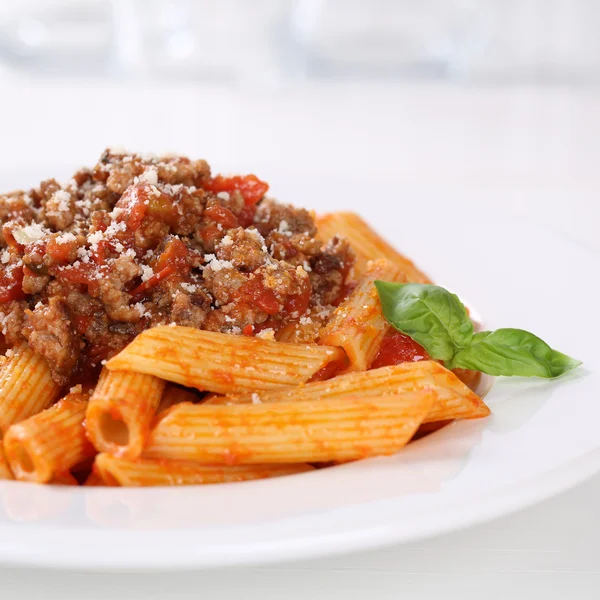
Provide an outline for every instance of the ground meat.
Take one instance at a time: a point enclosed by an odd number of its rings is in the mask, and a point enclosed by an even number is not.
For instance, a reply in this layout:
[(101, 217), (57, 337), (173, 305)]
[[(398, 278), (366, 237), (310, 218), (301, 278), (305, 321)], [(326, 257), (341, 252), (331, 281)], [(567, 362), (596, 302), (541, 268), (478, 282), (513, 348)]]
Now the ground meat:
[(238, 290), (247, 282), (248, 278), (242, 273), (232, 267), (226, 266), (219, 269), (210, 268), (205, 268), (203, 272), (204, 281), (206, 285), (207, 289), (214, 299), (218, 306), (223, 306), (228, 304), (238, 297)]
[(346, 239), (335, 237), (323, 249), (321, 253), (312, 261), (310, 276), (313, 292), (324, 306), (338, 303), (344, 294), (345, 281), (349, 270), (354, 263), (354, 253)]
[(353, 259), (346, 242), (319, 240), (312, 213), (263, 198), (268, 186), (254, 176), (213, 177), (205, 160), (193, 161), (183, 157), (152, 157), (107, 150), (93, 169), (81, 169), (64, 185), (51, 178), (33, 190), (0, 196), (0, 321), (5, 340), (10, 346), (27, 338), (31, 347), (47, 358), (56, 380), (64, 385), (95, 380), (103, 361), (118, 352), (146, 328), (170, 323), (231, 334), (264, 335), (272, 339), (277, 333), (299, 341), (310, 322), (317, 330), (321, 319), (343, 295), (346, 276)]
[(110, 149), (105, 151), (94, 171), (94, 178), (98, 181), (105, 182), (109, 191), (121, 194), (141, 176), (147, 171), (153, 171), (160, 180), (168, 184), (174, 185), (181, 184), (187, 186), (201, 186), (203, 181), (210, 177), (210, 169), (205, 160), (192, 161), (184, 157), (175, 156), (158, 159), (153, 157), (148, 158), (130, 155)]
[(267, 199), (260, 203), (254, 221), (256, 226), (261, 233), (266, 236), (273, 230), (277, 230), (294, 234), (303, 233), (313, 236), (316, 234), (316, 227), (313, 216), (306, 209), (299, 209), (289, 205), (280, 204), (272, 200)]
[(177, 292), (173, 298), (171, 315), (172, 321), (179, 325), (193, 327), (201, 329), (207, 317), (207, 311), (200, 306), (193, 304), (190, 296), (182, 292)]
[(12, 346), (16, 344), (24, 339), (22, 331), (25, 323), (25, 311), (28, 307), (27, 301), (14, 301), (4, 303), (0, 303), (0, 322), (5, 342)]
[(56, 189), (50, 196), (44, 205), (45, 219), (47, 225), (57, 231), (61, 231), (67, 229), (73, 222), (75, 218), (75, 200), (71, 193), (62, 189)]
[(268, 262), (269, 256), (264, 238), (259, 233), (256, 229), (248, 229), (238, 228), (228, 232), (227, 236), (224, 236), (216, 248), (216, 255), (219, 260), (228, 261), (237, 269), (243, 272), (251, 272)]
[(63, 301), (53, 296), (49, 301), (49, 305), (40, 305), (33, 310), (26, 310), (27, 321), (25, 332), (29, 345), (33, 350), (46, 358), (53, 371), (53, 376), (59, 385), (66, 385), (78, 360), (81, 347), (71, 322), (68, 311)]
[(90, 286), (89, 291), (92, 296), (98, 298), (102, 302), (109, 317), (115, 321), (130, 322), (135, 322), (139, 321), (141, 316), (139, 311), (134, 307), (129, 306), (131, 299), (131, 295), (123, 291), (125, 285), (135, 278), (141, 275), (142, 271), (141, 267), (129, 256), (121, 256), (116, 259), (108, 277), (100, 279), (94, 286)]
[(22, 284), (22, 289), (25, 294), (40, 294), (44, 289), (50, 280), (50, 275), (39, 274), (29, 269), (25, 269)]
[[(0, 196), (0, 223), (3, 225), (9, 221), (13, 221), (22, 225), (29, 224), (37, 219), (37, 211), (34, 205), (34, 201), (29, 193), (19, 191)], [(6, 243), (2, 227), (0, 230), (0, 247), (5, 247)]]

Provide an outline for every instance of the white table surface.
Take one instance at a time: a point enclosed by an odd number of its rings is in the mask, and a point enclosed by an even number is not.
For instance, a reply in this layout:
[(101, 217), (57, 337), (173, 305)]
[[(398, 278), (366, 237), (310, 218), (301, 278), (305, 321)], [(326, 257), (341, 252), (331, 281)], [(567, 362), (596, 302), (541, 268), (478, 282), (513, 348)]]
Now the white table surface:
[[(228, 90), (187, 86), (140, 86), (86, 82), (26, 81), (0, 75), (0, 177), (11, 185), (29, 184), (32, 170), (41, 177), (66, 173), (64, 168), (93, 163), (105, 146), (117, 144), (144, 151), (168, 149), (206, 158), (219, 170), (250, 170), (271, 181), (276, 191), (278, 179), (310, 173), (325, 177), (383, 178), (400, 201), (440, 193), (465, 210), (476, 210), (479, 203), (490, 202), (518, 218), (539, 221), (598, 252), (600, 248), (600, 177), (600, 90), (556, 88), (465, 88), (439, 85), (403, 86), (340, 84), (306, 88), (294, 87), (263, 90)], [(399, 598), (410, 592), (410, 598), (483, 599), (507, 598), (589, 599), (600, 597), (600, 561), (599, 476), (575, 489), (528, 510), (494, 522), (421, 543), (317, 561), (230, 570), (177, 574), (88, 574), (0, 568), (0, 598), (7, 598), (99, 598), (240, 598)]]

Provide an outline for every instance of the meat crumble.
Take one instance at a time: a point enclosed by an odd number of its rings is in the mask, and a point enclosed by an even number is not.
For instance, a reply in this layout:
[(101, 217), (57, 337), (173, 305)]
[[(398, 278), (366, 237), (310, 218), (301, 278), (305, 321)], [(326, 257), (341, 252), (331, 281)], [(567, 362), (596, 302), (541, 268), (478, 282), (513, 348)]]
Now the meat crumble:
[(206, 161), (173, 156), (157, 157), (126, 153), (108, 149), (93, 169), (80, 169), (66, 185), (51, 178), (28, 192), (20, 191), (0, 196), (0, 324), (7, 347), (26, 340), (32, 349), (47, 359), (56, 382), (65, 387), (97, 376), (101, 363), (118, 352), (144, 329), (169, 323), (224, 333), (275, 338), (297, 324), (311, 323), (314, 331), (346, 293), (345, 280), (355, 258), (346, 240), (340, 239), (320, 240), (311, 212), (278, 203), (264, 196), (269, 187), (255, 176), (213, 177)]

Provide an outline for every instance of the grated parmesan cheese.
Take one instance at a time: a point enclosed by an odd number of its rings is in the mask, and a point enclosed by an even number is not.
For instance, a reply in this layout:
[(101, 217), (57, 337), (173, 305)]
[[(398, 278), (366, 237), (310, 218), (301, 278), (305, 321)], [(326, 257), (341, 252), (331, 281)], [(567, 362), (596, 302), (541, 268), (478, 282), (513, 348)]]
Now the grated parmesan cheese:
[[(147, 168), (144, 172), (140, 177), (140, 180), (145, 181), (154, 186), (158, 185), (158, 179), (157, 170), (154, 168)], [(160, 196), (160, 191), (159, 194)]]
[(272, 328), (268, 328), (261, 331), (257, 334), (256, 335), (257, 338), (270, 341), (275, 341), (275, 333), (273, 329)]
[(183, 282), (180, 284), (181, 288), (191, 294), (195, 293), (197, 290), (197, 285), (191, 284), (189, 283)]
[(154, 271), (153, 270), (150, 266), (146, 265), (141, 266), (142, 270), (142, 274), (141, 278), (143, 282), (147, 281), (154, 275)]
[(204, 256), (204, 261), (210, 263), (204, 268), (210, 269), (216, 272), (220, 271), (224, 269), (234, 269), (233, 264), (229, 261), (224, 260), (220, 260), (213, 254), (208, 254)]
[(36, 242), (40, 240), (50, 233), (50, 232), (41, 225), (32, 221), (30, 225), (14, 229), (12, 232), (13, 236), (18, 243), (24, 245)]
[(58, 202), (56, 207), (58, 211), (63, 212), (69, 212), (70, 208), (71, 195), (67, 191), (63, 190), (58, 190), (54, 193), (52, 198)]
[(76, 241), (76, 237), (73, 233), (69, 232), (67, 232), (55, 238), (56, 243), (61, 244), (65, 244), (69, 242)]

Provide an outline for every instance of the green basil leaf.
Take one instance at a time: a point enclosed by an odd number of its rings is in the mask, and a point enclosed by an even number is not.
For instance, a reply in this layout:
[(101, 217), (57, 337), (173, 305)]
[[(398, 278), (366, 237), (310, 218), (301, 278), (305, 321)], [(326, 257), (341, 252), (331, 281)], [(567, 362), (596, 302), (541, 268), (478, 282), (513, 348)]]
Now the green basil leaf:
[(443, 288), (428, 284), (408, 283), (404, 284), (376, 281), (375, 283), (380, 299), (384, 316), (395, 328), (409, 336), (424, 347), (432, 358), (440, 360), (451, 360), (458, 349), (467, 347), (473, 336), (473, 325), (464, 306), (456, 296)]
[(469, 346), (457, 352), (450, 366), (476, 370), (495, 376), (513, 376), (555, 378), (579, 366), (581, 362), (555, 350), (538, 337), (524, 330), (506, 328), (490, 332), (482, 332), (475, 334)]

